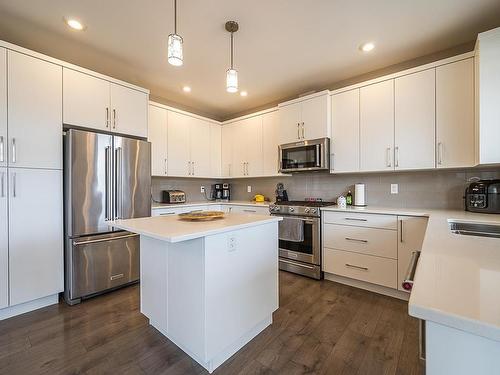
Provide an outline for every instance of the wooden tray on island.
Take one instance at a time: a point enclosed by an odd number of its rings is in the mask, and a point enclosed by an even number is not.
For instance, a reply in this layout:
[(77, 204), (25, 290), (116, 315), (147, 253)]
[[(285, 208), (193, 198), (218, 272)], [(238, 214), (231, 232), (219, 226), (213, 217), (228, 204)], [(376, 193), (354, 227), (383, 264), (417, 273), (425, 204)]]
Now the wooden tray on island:
[(218, 219), (220, 219), (224, 217), (224, 212), (220, 211), (199, 211), (197, 212), (193, 212), (183, 213), (178, 215), (180, 219), (184, 220), (193, 221), (208, 221)]

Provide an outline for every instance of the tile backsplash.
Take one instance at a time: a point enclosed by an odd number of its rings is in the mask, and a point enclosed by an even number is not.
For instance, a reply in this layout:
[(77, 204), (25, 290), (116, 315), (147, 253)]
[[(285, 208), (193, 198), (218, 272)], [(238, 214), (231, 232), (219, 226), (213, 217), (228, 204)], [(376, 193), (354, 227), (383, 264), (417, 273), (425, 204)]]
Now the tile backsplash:
[[(500, 179), (500, 167), (494, 168), (476, 168), (457, 170), (445, 170), (423, 171), (332, 175), (325, 173), (298, 174), (290, 176), (262, 178), (234, 179), (229, 181), (233, 200), (251, 200), (255, 194), (262, 194), (274, 201), (276, 184), (281, 181), (286, 187), (290, 200), (301, 200), (307, 197), (318, 197), (328, 201), (335, 201), (339, 195), (352, 191), (355, 183), (366, 183), (366, 196), (368, 205), (408, 208), (440, 208), (459, 209), (463, 208), (463, 196), (464, 190), (470, 178), (477, 177), (484, 179)], [(205, 186), (209, 195), (211, 185), (218, 181), (209, 179), (167, 178), (153, 178), (152, 194), (154, 199), (159, 199), (160, 191), (166, 189), (180, 189), (186, 191), (188, 200), (193, 201), (203, 200), (204, 196), (200, 192), (200, 186)], [(391, 184), (398, 184), (399, 194), (390, 193)], [(252, 192), (247, 194), (247, 186), (251, 186)]]

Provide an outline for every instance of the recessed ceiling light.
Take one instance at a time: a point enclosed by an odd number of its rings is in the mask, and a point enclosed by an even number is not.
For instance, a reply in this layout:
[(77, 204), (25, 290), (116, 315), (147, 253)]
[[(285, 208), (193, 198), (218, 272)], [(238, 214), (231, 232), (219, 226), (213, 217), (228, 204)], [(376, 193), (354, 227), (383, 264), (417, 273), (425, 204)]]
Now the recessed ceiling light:
[(247, 91), (241, 91), (240, 94), (242, 97), (246, 97), (248, 95)]
[(85, 29), (85, 26), (79, 21), (73, 18), (64, 18), (65, 23), (70, 27), (73, 29), (81, 31), (81, 30)]
[(359, 47), (361, 51), (365, 52), (369, 52), (373, 50), (375, 47), (374, 43), (372, 42), (368, 42), (363, 44)]
[(187, 93), (191, 92), (191, 87), (187, 86), (184, 86), (183, 89), (183, 91)]

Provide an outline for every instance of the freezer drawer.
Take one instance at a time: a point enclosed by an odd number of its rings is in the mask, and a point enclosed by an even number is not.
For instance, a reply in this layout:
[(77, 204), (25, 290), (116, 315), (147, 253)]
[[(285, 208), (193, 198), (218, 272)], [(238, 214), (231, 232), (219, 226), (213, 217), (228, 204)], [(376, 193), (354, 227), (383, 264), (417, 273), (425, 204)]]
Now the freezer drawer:
[(140, 246), (139, 235), (127, 232), (119, 232), (110, 234), (72, 239), (70, 246), (72, 260), (70, 301), (112, 289), (139, 279), (139, 264)]

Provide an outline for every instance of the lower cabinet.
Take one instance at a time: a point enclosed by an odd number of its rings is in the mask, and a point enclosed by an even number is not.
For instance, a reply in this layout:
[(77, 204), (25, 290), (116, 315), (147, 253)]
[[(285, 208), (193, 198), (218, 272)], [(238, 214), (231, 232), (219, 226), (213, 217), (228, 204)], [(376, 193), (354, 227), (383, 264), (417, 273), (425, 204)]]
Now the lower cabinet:
[(216, 204), (202, 205), (188, 206), (172, 207), (160, 208), (156, 208), (152, 210), (152, 216), (170, 216), (177, 215), (183, 213), (195, 211), (222, 211), (226, 213), (239, 213), (254, 214), (269, 215), (269, 208), (266, 206), (253, 207), (255, 206), (233, 204), (227, 203), (222, 204)]
[(53, 170), (10, 168), (8, 172), (8, 201), (9, 211), (8, 232), (9, 240), (8, 261), (10, 300), (9, 306), (12, 306), (55, 294), (63, 291), (63, 201), (62, 170)]
[(224, 205), (223, 207), (223, 211), (227, 212), (236, 213), (255, 214), (268, 215), (269, 213), (269, 208), (267, 207), (256, 207), (245, 205), (236, 205), (230, 204), (232, 205)]

